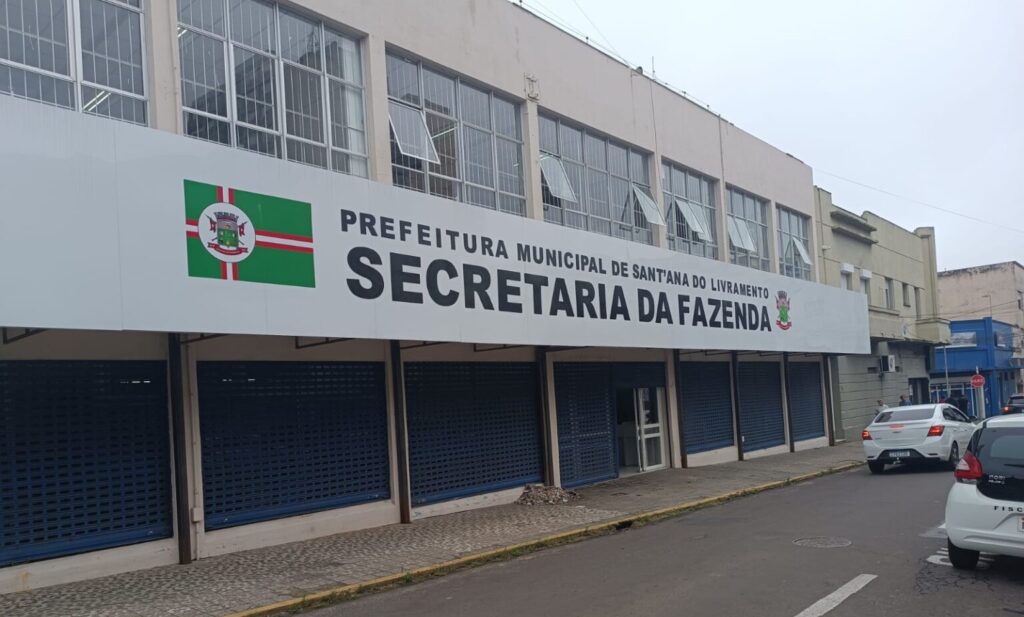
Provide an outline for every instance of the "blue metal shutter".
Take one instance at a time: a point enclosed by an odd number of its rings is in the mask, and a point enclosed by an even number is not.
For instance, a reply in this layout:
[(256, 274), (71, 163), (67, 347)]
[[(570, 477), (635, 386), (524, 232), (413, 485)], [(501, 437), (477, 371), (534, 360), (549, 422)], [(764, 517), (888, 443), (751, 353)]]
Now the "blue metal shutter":
[(611, 385), (612, 365), (604, 363), (567, 363), (555, 362), (554, 367), (560, 472), (562, 486), (571, 487), (610, 479), (618, 476), (618, 463), (616, 453), (616, 442), (615, 409)]
[(405, 363), (405, 390), (410, 458), (411, 490), (414, 504), (425, 504), (543, 481), (537, 365), (533, 363), (462, 363)]
[(612, 382), (615, 388), (664, 387), (666, 379), (666, 370), (664, 362), (617, 362), (612, 365)]
[(115, 362), (87, 361), (0, 361), (0, 566), (167, 538), (172, 535), (171, 469), (166, 388), (166, 365), (163, 361)]
[(335, 362), (198, 362), (197, 367), (200, 416), (205, 527), (210, 530), (389, 498), (388, 437), (383, 363)]
[(738, 379), (740, 426), (744, 436), (743, 449), (747, 452), (785, 444), (785, 427), (782, 400), (781, 373), (780, 364), (773, 362), (741, 362), (738, 366)]
[(677, 377), (680, 413), (688, 453), (697, 453), (731, 446), (735, 443), (730, 372), (732, 366), (727, 362), (680, 362)]
[(825, 436), (825, 432), (820, 362), (789, 362), (789, 395), (791, 406), (792, 433), (794, 440), (802, 440)]

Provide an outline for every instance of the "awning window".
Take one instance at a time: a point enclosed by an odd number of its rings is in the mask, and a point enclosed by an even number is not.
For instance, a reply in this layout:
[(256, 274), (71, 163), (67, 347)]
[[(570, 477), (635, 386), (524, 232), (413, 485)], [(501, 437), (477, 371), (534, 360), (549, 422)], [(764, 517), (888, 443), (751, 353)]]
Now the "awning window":
[(540, 158), (540, 165), (543, 178), (547, 184), (549, 192), (556, 198), (573, 203), (578, 203), (578, 201), (570, 181), (560, 159), (554, 156), (542, 154)]
[(649, 223), (657, 225), (665, 225), (665, 221), (656, 203), (651, 195), (643, 188), (633, 183), (632, 190), (635, 199), (645, 217)]
[(711, 236), (710, 227), (703, 207), (691, 203), (684, 200), (676, 199), (674, 201), (678, 212), (682, 216), (690, 230), (697, 235), (700, 241), (707, 242)]
[(747, 226), (746, 222), (730, 215), (728, 217), (728, 234), (733, 245), (736, 249), (746, 251), (752, 253), (757, 253), (757, 246)]
[(389, 101), (389, 116), (391, 128), (393, 132), (399, 149), (402, 155), (436, 164), (440, 162), (438, 155), (431, 138), (423, 116), (420, 111), (393, 101)]
[(795, 250), (800, 259), (805, 265), (810, 266), (812, 265), (809, 254), (805, 245), (799, 238), (791, 237), (788, 252), (792, 253)]

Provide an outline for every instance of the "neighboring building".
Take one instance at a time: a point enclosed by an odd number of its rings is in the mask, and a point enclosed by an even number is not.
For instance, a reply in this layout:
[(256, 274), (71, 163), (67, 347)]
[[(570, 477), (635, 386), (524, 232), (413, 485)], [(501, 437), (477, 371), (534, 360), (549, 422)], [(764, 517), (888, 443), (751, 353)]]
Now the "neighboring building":
[[(1010, 395), (1017, 391), (1017, 372), (1012, 361), (1013, 353), (1011, 342), (1013, 338), (1013, 325), (987, 318), (951, 321), (951, 334), (949, 346), (935, 347), (931, 373), (932, 381), (931, 389), (933, 401), (945, 397), (960, 405), (964, 405), (963, 411), (974, 417), (986, 417), (999, 414), (1002, 406), (1008, 401)], [(976, 373), (986, 378), (983, 389), (984, 407), (970, 383), (971, 379)]]
[(841, 427), (846, 437), (852, 439), (873, 419), (878, 399), (890, 406), (897, 405), (901, 394), (914, 402), (926, 402), (929, 397), (929, 357), (933, 346), (949, 341), (949, 322), (935, 315), (938, 292), (934, 230), (920, 227), (912, 232), (869, 212), (858, 215), (833, 204), (831, 193), (816, 187), (820, 246), (820, 281), (867, 297), (871, 343), (871, 355), (849, 355), (835, 358), (838, 379), (837, 402), (835, 406), (837, 433)]
[(6, 0), (7, 15), (32, 15), (31, 22), (0, 17), (0, 93), (0, 171), (0, 445), (0, 593), (158, 565), (512, 501), (527, 483), (578, 486), (641, 471), (715, 463), (826, 445), (831, 441), (828, 356), (869, 352), (865, 298), (820, 284), (813, 256), (819, 244), (810, 167), (505, 0), (377, 0), (369, 2), (226, 0)]
[(940, 315), (951, 320), (979, 319), (988, 317), (1011, 325), (1013, 332), (1013, 363), (1018, 372), (1018, 388), (1024, 387), (1024, 374), (1020, 370), (1024, 365), (1024, 266), (1014, 261), (945, 271), (939, 273), (939, 305)]

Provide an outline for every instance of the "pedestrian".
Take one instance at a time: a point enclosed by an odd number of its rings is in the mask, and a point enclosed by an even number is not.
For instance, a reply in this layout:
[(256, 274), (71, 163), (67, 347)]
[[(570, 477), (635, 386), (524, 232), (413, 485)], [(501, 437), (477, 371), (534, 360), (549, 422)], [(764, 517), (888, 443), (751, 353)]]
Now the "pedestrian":
[(908, 406), (912, 404), (912, 403), (904, 394), (900, 394), (899, 399), (898, 406)]
[(889, 408), (882, 399), (877, 399), (877, 405), (875, 411), (876, 416)]

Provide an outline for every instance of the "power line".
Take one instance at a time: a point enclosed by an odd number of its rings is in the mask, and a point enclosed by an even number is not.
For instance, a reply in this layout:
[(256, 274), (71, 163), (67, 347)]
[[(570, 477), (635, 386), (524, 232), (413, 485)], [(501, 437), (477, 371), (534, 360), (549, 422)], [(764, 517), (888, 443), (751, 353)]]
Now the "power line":
[(1024, 229), (1017, 228), (978, 217), (902, 195), (877, 187), (861, 182), (815, 167), (816, 171), (843, 181), (874, 191), (899, 199), (913, 203), (949, 214), (1005, 230), (1012, 231), (1024, 235)]
[(598, 34), (603, 38), (605, 42), (617, 55), (621, 56), (610, 40), (600, 29), (596, 24), (589, 16), (577, 0), (573, 0), (573, 3)]

